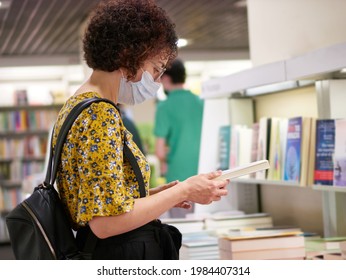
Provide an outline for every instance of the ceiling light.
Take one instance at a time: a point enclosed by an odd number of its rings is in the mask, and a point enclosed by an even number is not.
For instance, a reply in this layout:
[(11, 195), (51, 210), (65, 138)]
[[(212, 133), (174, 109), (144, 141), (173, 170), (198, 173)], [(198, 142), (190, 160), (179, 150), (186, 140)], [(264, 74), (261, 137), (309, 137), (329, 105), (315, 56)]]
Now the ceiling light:
[(183, 38), (179, 38), (181, 39), (178, 39), (178, 43), (177, 44), (178, 48), (184, 47), (188, 45), (188, 40)]
[(240, 0), (236, 2), (235, 1), (234, 6), (237, 8), (246, 8), (247, 6), (247, 1), (245, 0)]
[(11, 1), (9, 0), (2, 0), (4, 1), (0, 1), (0, 9), (8, 9), (10, 7), (11, 3)]

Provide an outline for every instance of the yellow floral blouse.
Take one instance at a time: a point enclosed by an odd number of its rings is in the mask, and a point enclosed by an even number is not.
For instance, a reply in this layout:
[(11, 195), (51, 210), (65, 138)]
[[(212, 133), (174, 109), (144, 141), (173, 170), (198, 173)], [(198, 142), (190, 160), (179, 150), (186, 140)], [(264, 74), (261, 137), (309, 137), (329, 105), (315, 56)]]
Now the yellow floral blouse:
[[(63, 203), (70, 213), (74, 229), (87, 224), (95, 216), (107, 216), (118, 215), (132, 210), (135, 199), (140, 197), (138, 184), (134, 173), (128, 160), (123, 158), (123, 146), (125, 133), (129, 147), (136, 158), (143, 175), (147, 196), (149, 191), (150, 168), (146, 159), (132, 139), (132, 135), (124, 126), (119, 113), (113, 105), (105, 102), (92, 103), (89, 108), (84, 109), (72, 125), (64, 145), (61, 157), (61, 165), (59, 166), (56, 183)], [(53, 137), (53, 146), (55, 146), (58, 134), (65, 118), (74, 106), (84, 99), (94, 97), (101, 97), (92, 91), (70, 97), (59, 113)]]

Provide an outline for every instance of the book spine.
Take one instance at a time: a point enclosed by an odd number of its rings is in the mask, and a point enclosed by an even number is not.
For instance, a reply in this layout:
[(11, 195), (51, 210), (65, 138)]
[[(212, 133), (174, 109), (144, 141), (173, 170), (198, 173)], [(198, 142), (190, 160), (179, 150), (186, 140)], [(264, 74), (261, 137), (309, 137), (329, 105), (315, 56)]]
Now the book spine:
[(286, 155), (286, 159), (284, 173), (284, 180), (289, 181), (300, 182), (300, 178), (301, 174), (300, 175), (301, 161), (301, 150), (302, 128), (302, 117), (293, 118), (289, 119), (288, 126), (287, 138)]
[(316, 133), (315, 137), (316, 141), (315, 157), (314, 180), (314, 184), (321, 185), (333, 185), (333, 173), (334, 175), (333, 157), (335, 145), (335, 122), (332, 118), (327, 120), (316, 120)]

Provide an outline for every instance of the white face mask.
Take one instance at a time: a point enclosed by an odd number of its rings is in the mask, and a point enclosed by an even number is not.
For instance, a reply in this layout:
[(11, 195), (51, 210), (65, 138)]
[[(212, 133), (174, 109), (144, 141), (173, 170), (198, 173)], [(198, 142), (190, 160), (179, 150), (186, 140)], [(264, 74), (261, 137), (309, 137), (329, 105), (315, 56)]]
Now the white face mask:
[(120, 80), (119, 90), (118, 103), (130, 105), (140, 104), (146, 100), (156, 97), (157, 93), (161, 86), (161, 84), (154, 81), (152, 76), (149, 72), (141, 70), (143, 71), (141, 80), (137, 82), (131, 82), (126, 80), (123, 75)]

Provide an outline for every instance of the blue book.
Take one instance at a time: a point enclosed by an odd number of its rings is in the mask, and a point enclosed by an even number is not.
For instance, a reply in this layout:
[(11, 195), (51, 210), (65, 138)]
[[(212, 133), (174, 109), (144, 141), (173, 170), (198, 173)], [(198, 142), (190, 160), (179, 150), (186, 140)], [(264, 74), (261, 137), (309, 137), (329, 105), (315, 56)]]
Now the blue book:
[(284, 168), (284, 180), (296, 182), (300, 183), (301, 171), (301, 153), (302, 137), (303, 117), (295, 117), (288, 120), (287, 138), (286, 147), (286, 158)]
[(230, 146), (230, 142), (231, 126), (229, 125), (224, 125), (226, 126), (221, 126), (219, 129), (219, 165), (218, 169), (223, 170), (229, 169)]
[(316, 144), (315, 157), (314, 180), (314, 184), (321, 185), (333, 185), (333, 173), (334, 166), (333, 161), (333, 157), (335, 146), (335, 119), (326, 119), (322, 120), (316, 120)]

